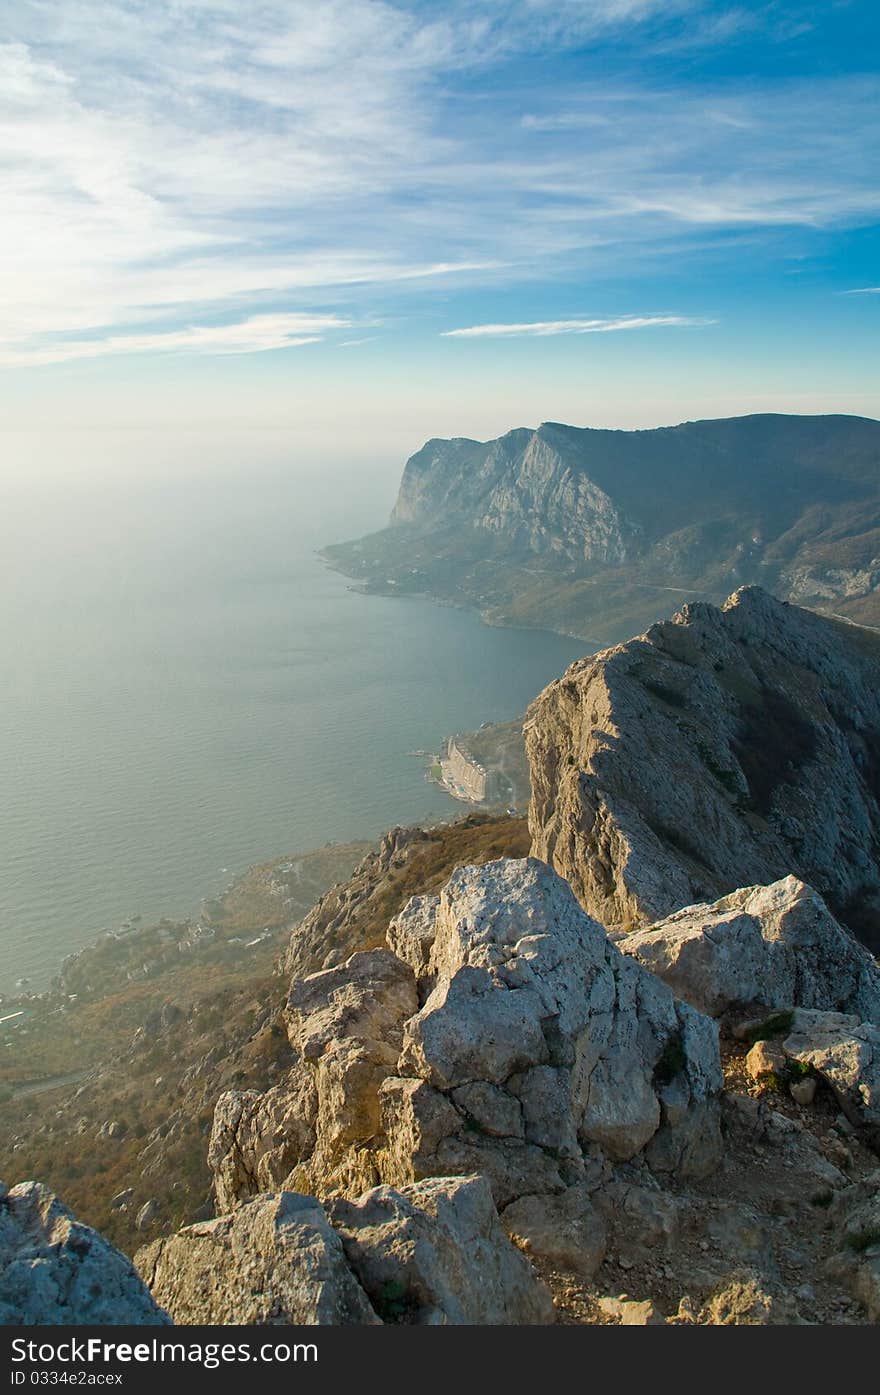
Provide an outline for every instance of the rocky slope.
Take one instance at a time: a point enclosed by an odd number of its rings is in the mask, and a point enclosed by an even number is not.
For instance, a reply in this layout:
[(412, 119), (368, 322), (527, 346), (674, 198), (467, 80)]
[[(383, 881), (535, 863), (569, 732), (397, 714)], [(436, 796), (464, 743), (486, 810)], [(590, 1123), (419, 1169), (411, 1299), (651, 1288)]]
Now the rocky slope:
[[(470, 818), (441, 831), (395, 830), (294, 929), (282, 971), (289, 980), (283, 1003), (275, 978), (252, 1008), (260, 1031), (236, 1047), (214, 1108), (208, 1155), (216, 1212), (146, 1245), (135, 1258), (153, 1304), (119, 1254), (107, 1258), (127, 1321), (412, 1324), (544, 1322), (689, 1325), (880, 1321), (880, 970), (851, 929), (870, 939), (877, 899), (878, 662), (873, 637), (747, 589), (719, 609), (695, 605), (639, 639), (573, 666), (532, 708), (526, 730), (533, 776), (532, 836), (543, 858), (509, 856), (524, 832), (519, 822)], [(79, 1320), (96, 1291), (76, 1286), (79, 1265), (109, 1249), (32, 1183), (0, 1194), (0, 1253), (9, 1252), (0, 1291), (10, 1321)], [(187, 1096), (139, 1150), (145, 1171), (166, 1169)], [(238, 1069), (254, 1043), (272, 1042), (259, 1079)], [(191, 1077), (201, 1109), (220, 1064), (213, 1058)]]
[(169, 1322), (166, 1312), (160, 1309), (128, 1260), (91, 1228), (80, 1223), (47, 1187), (31, 1181), (9, 1189), (0, 1182), (0, 1324), (36, 1325), (53, 1324), (161, 1324)]
[(880, 422), (854, 417), (760, 415), (638, 431), (591, 430), (550, 423), (483, 443), (469, 440), (431, 440), (407, 462), (389, 530), (325, 550), (328, 561), (372, 591), (424, 591), (480, 608), (492, 620), (545, 626), (608, 644), (668, 612), (670, 589), (687, 598), (721, 599), (738, 584), (758, 583), (789, 599), (880, 625)]
[(877, 641), (870, 634), (776, 600), (757, 588), (745, 588), (719, 608), (695, 603), (631, 642), (576, 663), (534, 701), (525, 726), (532, 781), (530, 820), (534, 851), (568, 879), (585, 908), (610, 929), (643, 926), (691, 904), (795, 873), (823, 896), (834, 914), (870, 945), (880, 944), (880, 691)]

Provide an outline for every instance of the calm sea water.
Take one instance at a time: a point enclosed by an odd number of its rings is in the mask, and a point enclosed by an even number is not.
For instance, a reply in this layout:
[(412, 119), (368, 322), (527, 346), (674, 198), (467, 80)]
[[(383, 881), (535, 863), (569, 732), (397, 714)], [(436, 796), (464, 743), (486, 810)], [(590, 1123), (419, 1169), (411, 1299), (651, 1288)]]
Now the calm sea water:
[(485, 628), (474, 615), (422, 601), (361, 597), (319, 561), (317, 547), (382, 525), (394, 496), (389, 479), (306, 466), (116, 478), (19, 478), (6, 486), (0, 527), (2, 678), (0, 733), (0, 993), (24, 975), (44, 987), (64, 956), (130, 916), (184, 916), (249, 864), (294, 850), (376, 834), (395, 823), (442, 817), (462, 809), (424, 781), (422, 766), (405, 752), (434, 746), (451, 731), (512, 717), (584, 647), (550, 634)]

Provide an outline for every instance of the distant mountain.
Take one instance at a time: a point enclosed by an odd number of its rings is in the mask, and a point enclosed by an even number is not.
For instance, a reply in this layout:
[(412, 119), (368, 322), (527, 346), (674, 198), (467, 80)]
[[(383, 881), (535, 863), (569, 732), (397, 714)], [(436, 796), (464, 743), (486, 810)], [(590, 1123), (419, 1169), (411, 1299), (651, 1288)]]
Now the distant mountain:
[(425, 593), (480, 608), (491, 622), (546, 626), (604, 642), (623, 638), (669, 611), (671, 600), (721, 599), (741, 584), (758, 583), (784, 598), (869, 624), (880, 623), (880, 421), (848, 416), (791, 416), (766, 414), (635, 431), (596, 430), (546, 422), (536, 430), (521, 428), (486, 443), (465, 439), (431, 440), (406, 463), (390, 527), (359, 541), (327, 548), (326, 559), (372, 592)]

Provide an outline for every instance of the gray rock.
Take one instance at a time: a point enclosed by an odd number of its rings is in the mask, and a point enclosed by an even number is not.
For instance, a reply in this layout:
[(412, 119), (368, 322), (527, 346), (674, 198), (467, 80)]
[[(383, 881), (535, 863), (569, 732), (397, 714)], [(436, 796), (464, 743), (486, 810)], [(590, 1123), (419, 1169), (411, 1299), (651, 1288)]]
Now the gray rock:
[(539, 1324), (553, 1322), (552, 1298), (525, 1258), (511, 1244), (500, 1225), (489, 1187), (483, 1177), (432, 1178), (398, 1190), (382, 1186), (353, 1201), (334, 1200), (327, 1203), (327, 1211), (343, 1242), (348, 1259), (363, 1286), (386, 1321), (425, 1324)]
[(343, 965), (293, 983), (288, 1000), (288, 1029), (299, 1061), (266, 1095), (229, 1093), (218, 1104), (209, 1157), (218, 1197), (228, 1203), (279, 1180), (284, 1166), (293, 1164), (282, 1182), (287, 1190), (355, 1196), (380, 1182), (403, 1187), (427, 1177), (481, 1173), (489, 1179), (499, 1207), (523, 1195), (562, 1192), (604, 1159), (629, 1160), (647, 1149), (655, 1171), (697, 1176), (712, 1170), (720, 1154), (719, 1099), (722, 1084), (717, 1025), (677, 998), (657, 977), (620, 953), (597, 924), (583, 913), (566, 884), (545, 864), (529, 858), (459, 868), (436, 898), (421, 898), (415, 912), (396, 917), (395, 943), (402, 945), (400, 926), (418, 920), (417, 950), (411, 952), (423, 998), (420, 1008), (414, 968), (383, 949), (356, 954)]
[(876, 797), (877, 742), (880, 737), (880, 686), (874, 636), (779, 601), (754, 586), (736, 592), (721, 609), (704, 603), (689, 604), (670, 621), (652, 626), (646, 635), (574, 664), (532, 704), (524, 729), (533, 785), (529, 819), (534, 851), (567, 878), (584, 908), (612, 930), (648, 926), (686, 907), (794, 874), (816, 890), (838, 918), (870, 944), (880, 909), (880, 871), (873, 851), (880, 843), (880, 809)]
[(547, 1261), (555, 1267), (571, 1270), (584, 1278), (591, 1278), (605, 1258), (607, 1246), (607, 1230), (601, 1214), (594, 1205), (589, 1192), (582, 1186), (572, 1186), (560, 1195), (524, 1196), (510, 1204), (502, 1214), (502, 1223), (509, 1236), (526, 1252)]
[(825, 1270), (827, 1275), (835, 1280), (864, 1308), (869, 1322), (880, 1323), (880, 1171), (876, 1171), (860, 1182), (837, 1194), (830, 1212), (830, 1221), (839, 1234), (840, 1250), (826, 1261)]
[[(444, 1089), (474, 1077), (501, 1084), (522, 1103), (527, 1139), (567, 1156), (594, 1142), (620, 1161), (638, 1153), (662, 1126), (680, 1125), (690, 1108), (713, 1100), (721, 1086), (717, 1039), (712, 1023), (675, 999), (655, 977), (621, 955), (597, 924), (581, 913), (567, 886), (542, 863), (531, 859), (503, 861), (456, 871), (440, 895), (428, 969), (436, 985), (419, 1013), (405, 1023), (401, 1069)], [(667, 1110), (660, 1094), (675, 1079), (682, 1090), (680, 1110)]]
[(157, 1299), (180, 1324), (307, 1325), (377, 1324), (379, 1320), (346, 1261), (343, 1249), (320, 1204), (314, 1198), (285, 1192), (251, 1198), (229, 1215), (187, 1227), (171, 1237), (154, 1242), (136, 1253), (134, 1262)]
[(141, 1231), (147, 1229), (157, 1218), (159, 1214), (159, 1203), (155, 1198), (151, 1198), (141, 1206), (137, 1213), (135, 1222), (136, 1230)]
[(128, 1259), (93, 1229), (79, 1222), (48, 1188), (37, 1182), (24, 1182), (10, 1189), (0, 1185), (0, 1325), (154, 1325), (168, 1323), (169, 1317), (158, 1307)]
[(880, 971), (871, 955), (835, 920), (820, 897), (792, 875), (768, 886), (742, 888), (710, 905), (688, 906), (656, 924), (620, 938), (619, 948), (662, 978), (678, 995), (712, 1017), (759, 1003), (769, 1010), (801, 1007), (855, 1013), (862, 1020), (880, 1021)]
[(848, 1120), (862, 1131), (867, 1141), (875, 1148), (880, 1148), (880, 1026), (860, 1021), (854, 1015), (800, 1009), (795, 1012), (791, 1032), (782, 1045), (788, 1057), (808, 1066), (830, 1086)]
[(277, 1189), (298, 1162), (310, 1155), (315, 1145), (315, 1120), (318, 1102), (314, 1074), (305, 1063), (300, 1063), (288, 1072), (281, 1083), (262, 1094), (256, 1091), (226, 1091), (216, 1103), (207, 1161), (213, 1175), (217, 1208), (223, 1214), (246, 1197)]
[(669, 1253), (679, 1231), (679, 1203), (674, 1195), (657, 1187), (651, 1188), (615, 1180), (597, 1189), (593, 1196), (594, 1203), (605, 1219), (610, 1233), (610, 1244), (620, 1259), (632, 1264), (643, 1263), (650, 1257), (659, 1257)]

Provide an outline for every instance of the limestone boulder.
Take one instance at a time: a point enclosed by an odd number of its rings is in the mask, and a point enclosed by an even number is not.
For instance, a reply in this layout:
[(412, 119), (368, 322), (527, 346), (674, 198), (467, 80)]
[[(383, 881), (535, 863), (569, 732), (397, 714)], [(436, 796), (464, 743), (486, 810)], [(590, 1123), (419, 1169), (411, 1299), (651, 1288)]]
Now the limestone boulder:
[(24, 1326), (57, 1325), (158, 1325), (170, 1322), (130, 1262), (95, 1230), (79, 1221), (46, 1186), (30, 1180), (8, 1189), (0, 1182), (0, 1324)]
[(374, 1305), (386, 1321), (426, 1325), (456, 1325), (545, 1324), (554, 1320), (551, 1296), (522, 1254), (511, 1244), (499, 1222), (490, 1187), (483, 1177), (431, 1178), (404, 1188), (380, 1187), (353, 1201), (337, 1199), (327, 1203), (327, 1212), (342, 1241), (348, 1260)]
[(287, 999), (285, 1017), (290, 1043), (305, 1061), (317, 1061), (328, 1048), (343, 1039), (393, 1043), (399, 1039), (402, 1022), (418, 1009), (413, 971), (386, 948), (354, 954), (342, 965), (293, 981)]
[(617, 940), (618, 947), (665, 981), (678, 995), (711, 1017), (758, 1005), (770, 1010), (798, 1007), (854, 1013), (861, 1019), (880, 1022), (880, 972), (874, 959), (831, 914), (821, 897), (792, 875), (770, 885), (742, 888), (708, 905), (689, 906), (647, 928), (630, 933)]
[[(475, 1077), (502, 1089), (519, 1103), (525, 1140), (569, 1164), (569, 1180), (577, 1178), (585, 1149), (596, 1146), (618, 1161), (639, 1153), (662, 1127), (675, 1131), (687, 1115), (713, 1103), (721, 1084), (716, 1030), (707, 1019), (677, 1000), (658, 979), (619, 953), (599, 925), (581, 912), (568, 886), (543, 863), (527, 858), (456, 870), (440, 896), (435, 909), (435, 934), (424, 974), (434, 985), (419, 1012), (405, 1023), (400, 1069), (454, 1095)], [(681, 1099), (667, 1102), (663, 1094), (675, 1083)]]
[(603, 1261), (607, 1247), (607, 1229), (601, 1214), (596, 1208), (588, 1188), (582, 1185), (569, 1187), (562, 1195), (525, 1196), (511, 1203), (502, 1213), (502, 1222), (507, 1233), (526, 1253), (578, 1274), (583, 1278), (591, 1278)]
[(282, 1191), (250, 1199), (229, 1214), (185, 1228), (170, 1238), (158, 1240), (138, 1251), (134, 1262), (158, 1302), (171, 1314), (176, 1324), (309, 1325), (376, 1324), (380, 1321), (348, 1264), (340, 1241), (316, 1199)]
[(875, 1150), (880, 1148), (880, 1026), (859, 1020), (855, 1015), (799, 1009), (795, 1012), (791, 1031), (782, 1044), (786, 1056), (813, 1071), (831, 1087), (849, 1121), (863, 1132), (865, 1139)]
[(581, 909), (566, 884), (544, 862), (508, 859), (455, 871), (438, 896), (417, 898), (392, 923), (388, 937), (409, 962), (385, 948), (356, 954), (342, 965), (294, 982), (288, 998), (286, 1023), (298, 1060), (290, 1074), (263, 1097), (228, 1096), (219, 1104), (210, 1154), (218, 1196), (229, 1202), (279, 1181), (284, 1163), (293, 1163), (282, 1184), (287, 1190), (354, 1197), (380, 1183), (404, 1187), (430, 1177), (483, 1174), (499, 1207), (525, 1196), (551, 1196), (583, 1182), (606, 1162), (623, 1162), (643, 1153), (656, 1173), (695, 1176), (711, 1171), (720, 1153), (719, 1099), (722, 1083), (717, 1024), (675, 996), (661, 980), (621, 952)]

